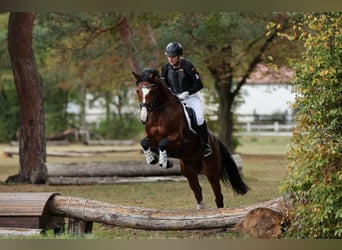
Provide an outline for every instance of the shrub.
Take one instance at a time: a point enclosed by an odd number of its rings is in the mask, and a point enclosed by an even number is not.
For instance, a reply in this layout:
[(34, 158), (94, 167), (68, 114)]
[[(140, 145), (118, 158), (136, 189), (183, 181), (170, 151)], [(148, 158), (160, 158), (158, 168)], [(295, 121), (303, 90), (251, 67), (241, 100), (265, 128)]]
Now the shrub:
[(111, 119), (103, 121), (99, 124), (99, 127), (95, 132), (103, 137), (103, 138), (108, 139), (133, 139), (138, 136), (138, 135), (143, 133), (144, 126), (142, 125), (140, 120), (135, 116), (131, 115), (123, 115), (121, 116), (113, 116)]
[(342, 20), (341, 13), (315, 13), (305, 16), (303, 26), (301, 26), (302, 38), (306, 50), (299, 61), (295, 61), (293, 65), (296, 71), (294, 90), (296, 94), (296, 101), (293, 108), (299, 109), (295, 117), (296, 126), (293, 133), (292, 142), (292, 147), (289, 153), (288, 177), (282, 184), (283, 190), (293, 199), (294, 205), (291, 229), (289, 233), (293, 236), (299, 238), (341, 238), (342, 234), (341, 222), (342, 218), (342, 134), (342, 44), (341, 26)]

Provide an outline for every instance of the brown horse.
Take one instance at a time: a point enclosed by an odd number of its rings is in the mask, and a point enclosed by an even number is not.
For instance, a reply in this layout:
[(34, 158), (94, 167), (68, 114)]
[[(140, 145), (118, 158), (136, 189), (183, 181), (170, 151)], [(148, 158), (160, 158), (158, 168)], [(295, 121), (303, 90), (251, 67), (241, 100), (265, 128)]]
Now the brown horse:
[(172, 162), (168, 160), (168, 156), (180, 159), (181, 172), (187, 179), (196, 199), (198, 209), (204, 208), (202, 190), (199, 182), (198, 175), (202, 170), (207, 177), (213, 190), (215, 197), (215, 201), (218, 208), (224, 207), (223, 198), (221, 191), (220, 179), (225, 184), (232, 187), (234, 193), (242, 195), (248, 191), (248, 186), (243, 182), (235, 162), (226, 148), (212, 133), (208, 134), (209, 142), (213, 152), (209, 157), (204, 158), (201, 153), (200, 148), (201, 144), (198, 136), (190, 129), (186, 120), (183, 105), (178, 99), (160, 79), (158, 71), (153, 69), (145, 69), (140, 75), (132, 72), (136, 80), (136, 91), (140, 107), (140, 119), (145, 125), (145, 129), (146, 137), (142, 139), (141, 144), (148, 164), (158, 164), (166, 168), (172, 167)]

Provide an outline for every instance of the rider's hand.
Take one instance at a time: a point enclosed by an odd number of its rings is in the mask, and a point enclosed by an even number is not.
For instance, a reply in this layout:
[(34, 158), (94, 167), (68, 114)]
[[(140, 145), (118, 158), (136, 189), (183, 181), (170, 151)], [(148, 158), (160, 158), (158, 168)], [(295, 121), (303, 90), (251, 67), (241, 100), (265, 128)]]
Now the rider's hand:
[(190, 92), (187, 91), (183, 92), (177, 95), (177, 96), (180, 100), (184, 100), (188, 95), (189, 97), (189, 93)]

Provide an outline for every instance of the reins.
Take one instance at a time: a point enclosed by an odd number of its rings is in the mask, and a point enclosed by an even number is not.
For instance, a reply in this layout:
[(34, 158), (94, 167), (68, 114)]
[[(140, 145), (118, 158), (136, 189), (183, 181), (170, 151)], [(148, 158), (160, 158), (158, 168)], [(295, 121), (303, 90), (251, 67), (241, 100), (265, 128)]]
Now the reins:
[[(145, 107), (147, 108), (148, 112), (152, 112), (165, 107), (172, 104), (179, 102), (180, 102), (177, 98), (176, 100), (167, 102), (159, 105), (156, 103), (149, 104), (147, 103), (139, 103), (139, 106), (140, 108)], [(142, 88), (146, 88), (157, 85), (155, 84), (157, 83), (149, 83), (151, 84), (142, 87)], [(158, 90), (158, 87), (155, 88)], [(156, 97), (156, 94), (155, 95)]]
[(156, 110), (160, 109), (172, 104), (179, 102), (179, 100), (174, 100), (176, 101), (170, 101), (160, 105), (156, 105), (156, 106), (151, 108), (151, 112), (155, 111)]

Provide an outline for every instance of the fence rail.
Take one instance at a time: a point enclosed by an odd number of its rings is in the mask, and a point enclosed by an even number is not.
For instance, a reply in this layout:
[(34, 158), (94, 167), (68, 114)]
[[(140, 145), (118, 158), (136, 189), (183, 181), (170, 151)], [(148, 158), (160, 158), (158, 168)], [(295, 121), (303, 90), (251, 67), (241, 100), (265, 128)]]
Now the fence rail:
[(279, 124), (279, 122), (275, 122), (272, 124), (255, 124), (248, 122), (247, 123), (241, 124), (238, 128), (239, 134), (246, 135), (257, 135), (255, 134), (262, 135), (275, 135), (282, 136), (280, 135), (287, 136), (291, 136), (292, 134), (292, 129), (294, 128), (294, 124)]

